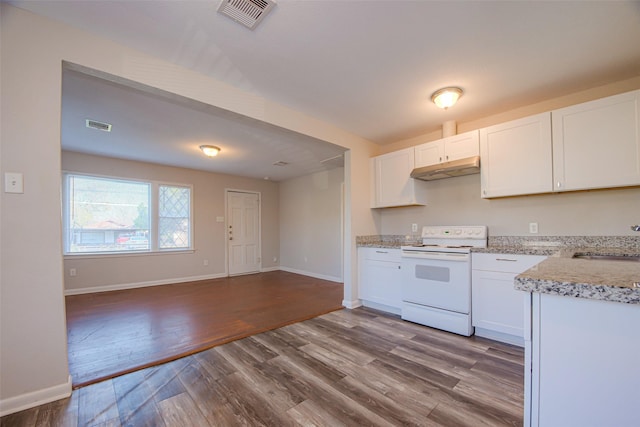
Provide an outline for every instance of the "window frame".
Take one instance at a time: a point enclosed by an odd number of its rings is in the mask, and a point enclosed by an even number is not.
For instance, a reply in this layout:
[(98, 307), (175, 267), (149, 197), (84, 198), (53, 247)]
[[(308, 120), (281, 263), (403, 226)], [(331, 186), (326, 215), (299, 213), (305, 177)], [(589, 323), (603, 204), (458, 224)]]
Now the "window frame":
[[(194, 193), (192, 184), (117, 176), (70, 171), (62, 171), (62, 209), (63, 257), (71, 257), (75, 258), (82, 257), (90, 258), (103, 257), (152, 255), (172, 253), (195, 253), (194, 244)], [(70, 205), (69, 176), (74, 176), (125, 182), (147, 184), (149, 188), (149, 249), (135, 250), (101, 251), (89, 252), (69, 252)], [(189, 190), (189, 246), (182, 248), (167, 248), (163, 249), (159, 247), (159, 190), (160, 186), (185, 188)]]

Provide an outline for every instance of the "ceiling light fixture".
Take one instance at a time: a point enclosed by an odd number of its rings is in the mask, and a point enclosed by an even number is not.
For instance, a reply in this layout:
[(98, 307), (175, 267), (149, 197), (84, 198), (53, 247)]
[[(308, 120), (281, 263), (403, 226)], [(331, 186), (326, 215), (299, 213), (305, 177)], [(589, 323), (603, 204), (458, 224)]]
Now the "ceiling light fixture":
[(209, 157), (214, 157), (218, 155), (218, 154), (221, 150), (219, 147), (210, 145), (201, 145), (199, 148), (201, 149), (203, 153)]
[(447, 87), (438, 90), (432, 94), (431, 100), (440, 108), (445, 109), (445, 110), (454, 105), (457, 101), (463, 94), (462, 89), (457, 87)]

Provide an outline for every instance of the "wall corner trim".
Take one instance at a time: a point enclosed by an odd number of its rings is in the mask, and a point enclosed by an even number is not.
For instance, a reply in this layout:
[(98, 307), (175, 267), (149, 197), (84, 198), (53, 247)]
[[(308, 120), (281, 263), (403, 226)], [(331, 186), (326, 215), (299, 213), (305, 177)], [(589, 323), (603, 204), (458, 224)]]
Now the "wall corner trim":
[(348, 309), (354, 309), (362, 306), (362, 304), (361, 300), (357, 299), (358, 300), (346, 301), (348, 300), (343, 300), (342, 303), (343, 306)]
[(71, 396), (72, 390), (72, 378), (69, 374), (67, 382), (43, 389), (8, 398), (9, 399), (0, 400), (0, 417), (31, 408)]

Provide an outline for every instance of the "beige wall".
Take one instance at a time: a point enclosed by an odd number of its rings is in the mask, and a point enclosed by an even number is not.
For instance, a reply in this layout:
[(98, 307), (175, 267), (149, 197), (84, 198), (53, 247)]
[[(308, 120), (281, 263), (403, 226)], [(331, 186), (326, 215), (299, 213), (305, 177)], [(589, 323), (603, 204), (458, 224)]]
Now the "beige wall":
[[(638, 89), (640, 89), (640, 76), (621, 81), (606, 84), (593, 88), (572, 94), (548, 100), (534, 104), (488, 116), (478, 119), (470, 121), (457, 123), (457, 133), (461, 133), (486, 127), (552, 110), (561, 108), (605, 97)], [(379, 154), (382, 154), (413, 146), (432, 141), (442, 138), (442, 130), (439, 128), (431, 132), (415, 137), (398, 141), (385, 145), (380, 148)]]
[(344, 168), (337, 168), (329, 171), (321, 172), (285, 181), (280, 184), (280, 264), (283, 269), (306, 273), (310, 275), (337, 281), (342, 281), (342, 238), (341, 234), (342, 208), (342, 185), (344, 181)]
[[(426, 207), (416, 207), (385, 209), (380, 210), (380, 234), (411, 234), (411, 224), (428, 225), (488, 225), (490, 235), (529, 235), (528, 223), (536, 221), (539, 225), (539, 235), (634, 235), (629, 226), (640, 222), (640, 189), (634, 188), (540, 195), (487, 200), (480, 197), (480, 175), (426, 182), (428, 203)], [(469, 131), (523, 117), (640, 88), (640, 77), (601, 86), (570, 95), (490, 116), (472, 122), (458, 123), (458, 133)], [(441, 129), (418, 137), (400, 141), (381, 147), (380, 153), (385, 153), (431, 141), (441, 139)]]
[(480, 174), (426, 182), (427, 206), (386, 209), (381, 214), (382, 234), (411, 234), (411, 223), (418, 223), (420, 228), (425, 225), (488, 225), (490, 235), (521, 236), (529, 235), (529, 222), (537, 222), (539, 226), (539, 235), (555, 236), (560, 235), (638, 235), (630, 230), (630, 225), (640, 223), (640, 188), (614, 189), (505, 198), (488, 200), (480, 198)]
[[(177, 253), (128, 256), (77, 257), (67, 256), (64, 261), (65, 287), (66, 291), (89, 290), (93, 288), (125, 286), (139, 284), (196, 280), (226, 275), (227, 269), (225, 254), (226, 240), (225, 222), (216, 222), (216, 217), (226, 217), (225, 206), (225, 188), (261, 192), (262, 256), (262, 268), (270, 268), (278, 265), (271, 260), (279, 255), (279, 207), (278, 184), (273, 182), (139, 162), (62, 151), (62, 167), (63, 171), (90, 173), (107, 176), (150, 180), (193, 185), (193, 210), (194, 252), (186, 254)], [(76, 277), (69, 277), (69, 268), (76, 268)], [(204, 260), (208, 260), (209, 265), (204, 267)]]
[(1, 3), (0, 26), (2, 45), (0, 62), (1, 102), (0, 128), (2, 172), (20, 172), (24, 174), (25, 192), (21, 195), (1, 193), (0, 243), (0, 413), (7, 413), (62, 396), (70, 391), (66, 346), (60, 203), (61, 155), (60, 144), (61, 72), (64, 61), (162, 90), (337, 144), (350, 150), (346, 156), (345, 193), (346, 212), (345, 267), (345, 301), (355, 300), (357, 278), (355, 245), (355, 234), (374, 234), (377, 230), (376, 215), (368, 207), (368, 159), (378, 150), (374, 144), (336, 127), (199, 74), (84, 32)]

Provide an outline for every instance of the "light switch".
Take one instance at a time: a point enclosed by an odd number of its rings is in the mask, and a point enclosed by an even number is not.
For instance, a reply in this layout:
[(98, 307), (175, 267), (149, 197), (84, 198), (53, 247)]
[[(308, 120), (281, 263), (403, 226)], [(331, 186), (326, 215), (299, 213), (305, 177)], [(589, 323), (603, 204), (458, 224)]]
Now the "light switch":
[(23, 182), (23, 174), (16, 172), (5, 172), (5, 193), (24, 193)]

